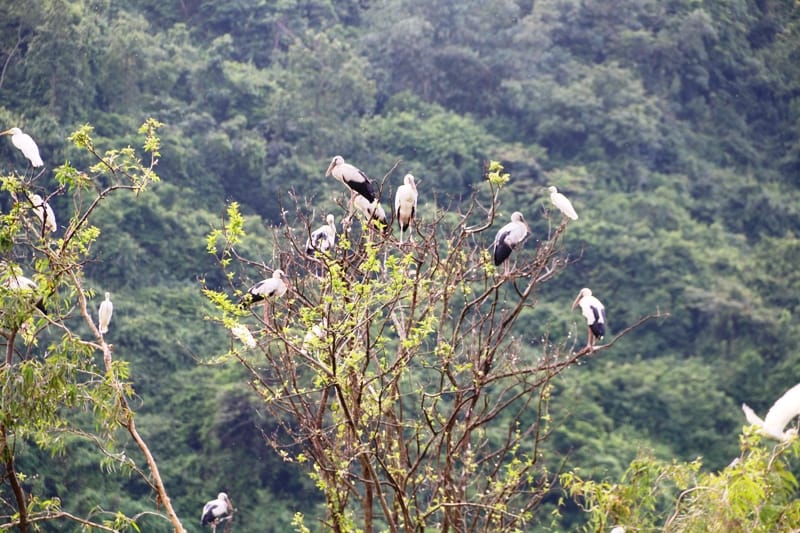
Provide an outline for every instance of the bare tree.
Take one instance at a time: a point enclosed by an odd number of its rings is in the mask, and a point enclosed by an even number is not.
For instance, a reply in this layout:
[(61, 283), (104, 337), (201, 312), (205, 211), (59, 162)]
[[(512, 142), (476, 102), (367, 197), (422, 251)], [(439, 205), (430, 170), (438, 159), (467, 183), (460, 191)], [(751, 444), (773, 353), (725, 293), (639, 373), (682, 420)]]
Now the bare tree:
[[(517, 326), (523, 316), (535, 307), (541, 287), (571, 262), (561, 240), (568, 227), (566, 219), (552, 228), (549, 235), (523, 250), (521, 246), (512, 253), (509, 274), (500, 274), (487, 249), (494, 236), (499, 191), (509, 176), (494, 162), (486, 170), (485, 205), (475, 196), (461, 212), (438, 210), (428, 220), (416, 222), (414, 240), (400, 244), (378, 222), (346, 216), (334, 251), (307, 256), (303, 244), (312, 225), (299, 214), (304, 230), (297, 235), (288, 221), (275, 234), (274, 264), (261, 266), (261, 277), (280, 267), (294, 279), (287, 295), (265, 302), (265, 310), (243, 310), (234, 303), (248, 282), (230, 275), (233, 299), (223, 291), (205, 290), (219, 310), (218, 321), (237, 334), (229, 354), (249, 371), (250, 384), (279, 423), (279, 431), (269, 436), (269, 444), (287, 460), (306, 464), (325, 497), (327, 509), (324, 525), (332, 531), (423, 531), (514, 531), (530, 521), (556, 476), (544, 466), (540, 446), (549, 433), (548, 402), (553, 378), (585, 357), (596, 357), (617, 340), (590, 349), (563, 345), (543, 345), (535, 356)], [(230, 205), (225, 225), (209, 235), (209, 249), (218, 255), (223, 265), (251, 272), (259, 263), (239, 255), (237, 247), (243, 237), (241, 216), (236, 205)]]

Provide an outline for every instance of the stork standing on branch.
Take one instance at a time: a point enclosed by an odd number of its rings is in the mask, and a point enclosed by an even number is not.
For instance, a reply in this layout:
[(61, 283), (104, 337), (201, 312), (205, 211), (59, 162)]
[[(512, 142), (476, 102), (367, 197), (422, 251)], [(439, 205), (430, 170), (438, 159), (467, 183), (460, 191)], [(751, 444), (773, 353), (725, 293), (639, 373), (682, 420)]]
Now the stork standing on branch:
[(550, 193), (550, 199), (553, 204), (563, 215), (572, 220), (578, 220), (578, 215), (569, 199), (557, 190), (556, 186), (550, 186), (548, 189)]
[(404, 232), (407, 231), (416, 214), (418, 195), (414, 176), (410, 173), (405, 175), (404, 180), (404, 184), (398, 187), (395, 196), (395, 217), (397, 218), (400, 229), (400, 242), (402, 245)]
[(201, 526), (210, 524), (214, 533), (218, 524), (226, 520), (231, 519), (234, 511), (233, 506), (227, 494), (221, 491), (215, 499), (210, 501), (205, 504), (201, 515)]
[(321, 226), (313, 232), (307, 240), (305, 249), (307, 254), (313, 256), (314, 252), (317, 251), (324, 253), (333, 248), (336, 236), (336, 228), (334, 214), (328, 214), (326, 218), (326, 224)]
[(369, 204), (373, 203), (377, 197), (374, 187), (370, 179), (363, 171), (356, 167), (345, 162), (342, 156), (336, 155), (332, 160), (326, 172), (325, 176), (333, 175), (337, 179), (349, 188), (351, 192), (351, 203), (357, 194), (366, 199)]
[(587, 347), (591, 353), (593, 350), (594, 344), (597, 339), (602, 338), (605, 334), (606, 315), (604, 305), (593, 295), (591, 290), (587, 288), (582, 288), (572, 305), (572, 310), (580, 306), (582, 314), (586, 321), (588, 328)]
[(522, 243), (530, 232), (522, 214), (518, 211), (511, 214), (511, 221), (500, 229), (496, 235), (493, 246), (494, 247), (493, 258), (496, 267), (505, 262), (505, 274), (509, 273), (509, 266), (508, 259), (512, 251)]

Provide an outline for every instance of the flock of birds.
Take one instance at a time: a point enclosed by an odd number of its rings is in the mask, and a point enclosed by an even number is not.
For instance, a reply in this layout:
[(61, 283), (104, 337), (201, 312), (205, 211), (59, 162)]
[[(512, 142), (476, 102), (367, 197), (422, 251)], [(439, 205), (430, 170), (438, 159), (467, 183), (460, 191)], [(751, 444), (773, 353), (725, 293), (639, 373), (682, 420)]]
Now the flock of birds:
[[(326, 177), (331, 175), (347, 187), (351, 194), (350, 203), (361, 212), (368, 221), (376, 222), (379, 228), (390, 228), (386, 213), (380, 203), (373, 183), (362, 170), (346, 162), (342, 156), (336, 155), (331, 161), (325, 173)], [(800, 415), (800, 383), (790, 389), (775, 402), (763, 420), (748, 406), (742, 403), (742, 408), (748, 423), (757, 427), (763, 435), (786, 443), (797, 435), (797, 428), (785, 429), (791, 420)], [(507, 224), (498, 231), (493, 242), (493, 261), (496, 267), (504, 264), (506, 276), (509, 271), (509, 258), (512, 252), (524, 242), (530, 231), (521, 212), (515, 210)], [(588, 327), (587, 347), (591, 352), (596, 341), (605, 335), (606, 318), (604, 305), (594, 296), (589, 288), (582, 288), (570, 309), (579, 307)], [(406, 173), (402, 184), (395, 192), (394, 217), (400, 227), (400, 244), (417, 214), (418, 193), (414, 176)], [(240, 305), (245, 307), (257, 302), (282, 297), (290, 287), (289, 278), (283, 270), (275, 269), (271, 277), (258, 282), (248, 289), (240, 301)], [(201, 525), (210, 525), (215, 532), (217, 525), (233, 517), (234, 508), (226, 493), (220, 492), (217, 498), (206, 503), (201, 514)], [(336, 238), (335, 216), (328, 214), (324, 224), (310, 234), (305, 247), (306, 253), (327, 252), (333, 248)], [(1, 132), (0, 136), (11, 135), (12, 143), (30, 162), (35, 169), (44, 166), (38, 148), (32, 137), (15, 127)], [(32, 212), (39, 220), (44, 231), (57, 232), (56, 214), (47, 201), (34, 192), (29, 197)], [(551, 185), (549, 189), (552, 204), (567, 218), (577, 221), (578, 215), (569, 199)], [(37, 284), (16, 270), (10, 268), (4, 284), (9, 290), (34, 291)], [(98, 308), (98, 329), (101, 335), (107, 334), (113, 310), (110, 292), (105, 292), (105, 298)], [(47, 312), (40, 299), (35, 305), (43, 314)]]

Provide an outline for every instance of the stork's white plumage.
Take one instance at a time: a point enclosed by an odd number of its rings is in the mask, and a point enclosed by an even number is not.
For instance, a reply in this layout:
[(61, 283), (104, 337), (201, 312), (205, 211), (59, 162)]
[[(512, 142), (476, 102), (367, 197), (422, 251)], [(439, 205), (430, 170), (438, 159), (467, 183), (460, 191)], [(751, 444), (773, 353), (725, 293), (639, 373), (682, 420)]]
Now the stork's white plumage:
[(113, 312), (113, 304), (110, 298), (110, 292), (105, 292), (105, 300), (100, 305), (98, 311), (98, 327), (101, 334), (107, 334), (109, 325)]
[[(494, 264), (498, 266), (507, 260), (512, 252), (527, 236), (529, 231), (523, 216), (520, 212), (514, 212), (511, 216), (511, 221), (500, 229), (496, 235), (494, 242), (494, 251), (493, 256)], [(508, 263), (506, 263), (506, 273), (509, 271)]]
[(326, 332), (328, 324), (326, 318), (323, 318), (321, 322), (314, 325), (311, 329), (307, 331), (302, 344), (301, 353), (306, 354), (308, 353), (309, 347), (313, 347), (316, 342), (315, 339), (321, 340), (326, 338)]
[(582, 288), (572, 305), (572, 310), (580, 306), (582, 314), (586, 321), (588, 328), (587, 346), (591, 351), (596, 340), (603, 337), (605, 333), (606, 317), (604, 305), (593, 295), (591, 290), (587, 288)]
[(403, 234), (409, 227), (416, 214), (418, 195), (414, 176), (410, 173), (405, 175), (404, 180), (404, 184), (398, 187), (395, 196), (395, 213), (400, 229), (400, 242), (403, 243)]
[[(372, 221), (375, 226), (380, 229), (389, 230), (388, 221), (385, 211), (378, 201), (370, 202), (364, 197), (359, 195), (355, 197), (354, 203), (355, 205), (368, 221)], [(380, 227), (376, 224), (374, 224), (376, 221), (382, 224)]]
[(288, 276), (280, 269), (276, 269), (273, 273), (272, 277), (265, 279), (251, 286), (239, 302), (241, 307), (245, 307), (257, 302), (270, 298), (278, 298), (284, 295), (287, 291), (289, 287)]
[(326, 218), (326, 224), (321, 226), (312, 233), (306, 243), (306, 254), (313, 255), (315, 251), (326, 252), (334, 246), (336, 235), (336, 228), (334, 215), (328, 214)]
[(33, 206), (33, 211), (42, 224), (46, 227), (49, 232), (54, 232), (58, 229), (54, 212), (49, 203), (44, 200), (39, 194), (34, 193), (29, 197)]
[[(33, 280), (22, 275), (21, 270), (18, 266), (14, 265), (13, 266), (3, 261), (0, 265), (2, 268), (8, 271), (8, 275), (5, 279), (3, 283), (7, 288), (13, 291), (28, 292), (33, 292), (37, 290), (38, 286)], [(48, 313), (41, 297), (34, 305), (44, 314)]]
[(21, 151), (26, 158), (30, 161), (33, 167), (39, 167), (43, 166), (43, 162), (40, 156), (39, 150), (37, 145), (30, 135), (23, 133), (18, 127), (13, 127), (0, 133), (0, 136), (5, 135), (11, 135), (11, 139), (14, 146)]
[(578, 215), (569, 199), (557, 190), (556, 186), (550, 186), (548, 189), (550, 193), (550, 198), (555, 207), (565, 216), (573, 220), (578, 220)]
[(793, 419), (800, 414), (800, 384), (797, 384), (784, 393), (772, 406), (768, 411), (766, 416), (763, 420), (755, 414), (751, 408), (743, 403), (742, 408), (748, 422), (753, 425), (759, 427), (762, 434), (774, 439), (785, 442), (791, 440), (797, 433), (797, 429), (793, 428), (784, 431), (785, 426)]
[(233, 506), (227, 494), (221, 491), (215, 499), (210, 501), (205, 504), (201, 515), (201, 526), (208, 524), (212, 525), (212, 530), (215, 530), (218, 523), (230, 517), (233, 512)]
[(358, 168), (345, 162), (342, 156), (336, 155), (332, 160), (326, 172), (325, 176), (332, 175), (348, 187), (354, 195), (359, 195), (371, 203), (376, 199), (376, 193), (373, 184), (367, 175)]

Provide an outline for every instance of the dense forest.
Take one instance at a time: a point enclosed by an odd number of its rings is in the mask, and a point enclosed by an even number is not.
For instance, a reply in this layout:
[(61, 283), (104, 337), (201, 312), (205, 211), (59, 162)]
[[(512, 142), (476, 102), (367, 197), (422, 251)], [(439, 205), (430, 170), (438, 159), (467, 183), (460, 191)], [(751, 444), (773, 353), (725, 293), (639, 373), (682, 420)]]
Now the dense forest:
[[(107, 337), (122, 379), (137, 426), (157, 462), (169, 498), (187, 531), (198, 531), (201, 506), (224, 489), (237, 507), (233, 531), (327, 530), (325, 493), (311, 468), (269, 446), (293, 425), (267, 408), (226, 320), (236, 312), (212, 295), (231, 295), (283, 266), (296, 287), (311, 287), (311, 272), (286, 268), (292, 238), (299, 243), (331, 213), (343, 219), (350, 193), (324, 171), (337, 153), (372, 177), (388, 210), (406, 172), (417, 177), (419, 226), (440, 237), (424, 251), (435, 256), (445, 248), (444, 231), (456, 236), (458, 214), (477, 226), (484, 222), (469, 206), (491, 204), (492, 225), (463, 244), (485, 249), (514, 210), (523, 213), (531, 231), (519, 261), (560, 260), (558, 271), (528, 294), (531, 304), (515, 318), (514, 356), (533, 361), (556, 345), (567, 352), (587, 334), (583, 318), (569, 307), (582, 287), (590, 287), (606, 306), (609, 338), (653, 315), (612, 345), (548, 377), (546, 391), (536, 389), (548, 409), (522, 421), (548, 421), (535, 476), (564, 472), (622, 487), (636, 465), (673, 464), (680, 476), (713, 476), (740, 454), (740, 446), (769, 451), (774, 444), (743, 438), (743, 401), (763, 415), (778, 396), (800, 381), (800, 325), (792, 319), (800, 300), (800, 7), (795, 0), (304, 0), (202, 1), (35, 0), (0, 3), (0, 129), (19, 127), (37, 142), (45, 167), (34, 169), (6, 135), (0, 138), (1, 255), (54, 292), (50, 318), (39, 317), (34, 338), (4, 334), (6, 352), (50, 364), (74, 337), (93, 335), (78, 311), (83, 293), (92, 312), (110, 290), (115, 308)], [(50, 442), (36, 428), (14, 435), (13, 450), (23, 489), (81, 518), (164, 511), (148, 479), (107, 462), (122, 451), (144, 464), (136, 447), (121, 438), (113, 451), (76, 432)], [(587, 524), (587, 514), (556, 485), (537, 480), (536, 504), (524, 521), (526, 531), (570, 531)], [(21, 242), (18, 205), (22, 186), (49, 199), (60, 225), (51, 236), (30, 234)], [(552, 184), (571, 199), (581, 218), (560, 226), (546, 190)], [(55, 409), (76, 425), (103, 433), (84, 404), (67, 402)], [(0, 478), (0, 523), (14, 523), (17, 510), (8, 470)], [(1, 426), (13, 427), (12, 365), (6, 358)], [(52, 265), (51, 250), (68, 248), (81, 274), (73, 279)], [(82, 524), (62, 516), (35, 524), (43, 531), (79, 531)], [(169, 520), (145, 513), (137, 518), (141, 531), (172, 531)], [(4, 287), (3, 332), (22, 328), (7, 293)], [(109, 173), (98, 161), (126, 161), (128, 145), (141, 157)], [(501, 413), (488, 426), (496, 433), (507, 432), (512, 420)], [(83, 213), (98, 234), (71, 233)], [(277, 321), (298, 308), (276, 302)], [(559, 256), (542, 256), (545, 242), (557, 242)], [(10, 439), (3, 428), (3, 462), (9, 466)], [(773, 465), (769, 458), (750, 456), (743, 464)], [(602, 530), (616, 522), (599, 520), (586, 527)], [(498, 296), (504, 305), (515, 298), (510, 288)], [(499, 167), (509, 181), (489, 179)], [(352, 242), (372, 238), (366, 227)], [(258, 365), (269, 367), (271, 347)], [(89, 191), (103, 200), (90, 206)], [(66, 237), (86, 239), (66, 247)]]

